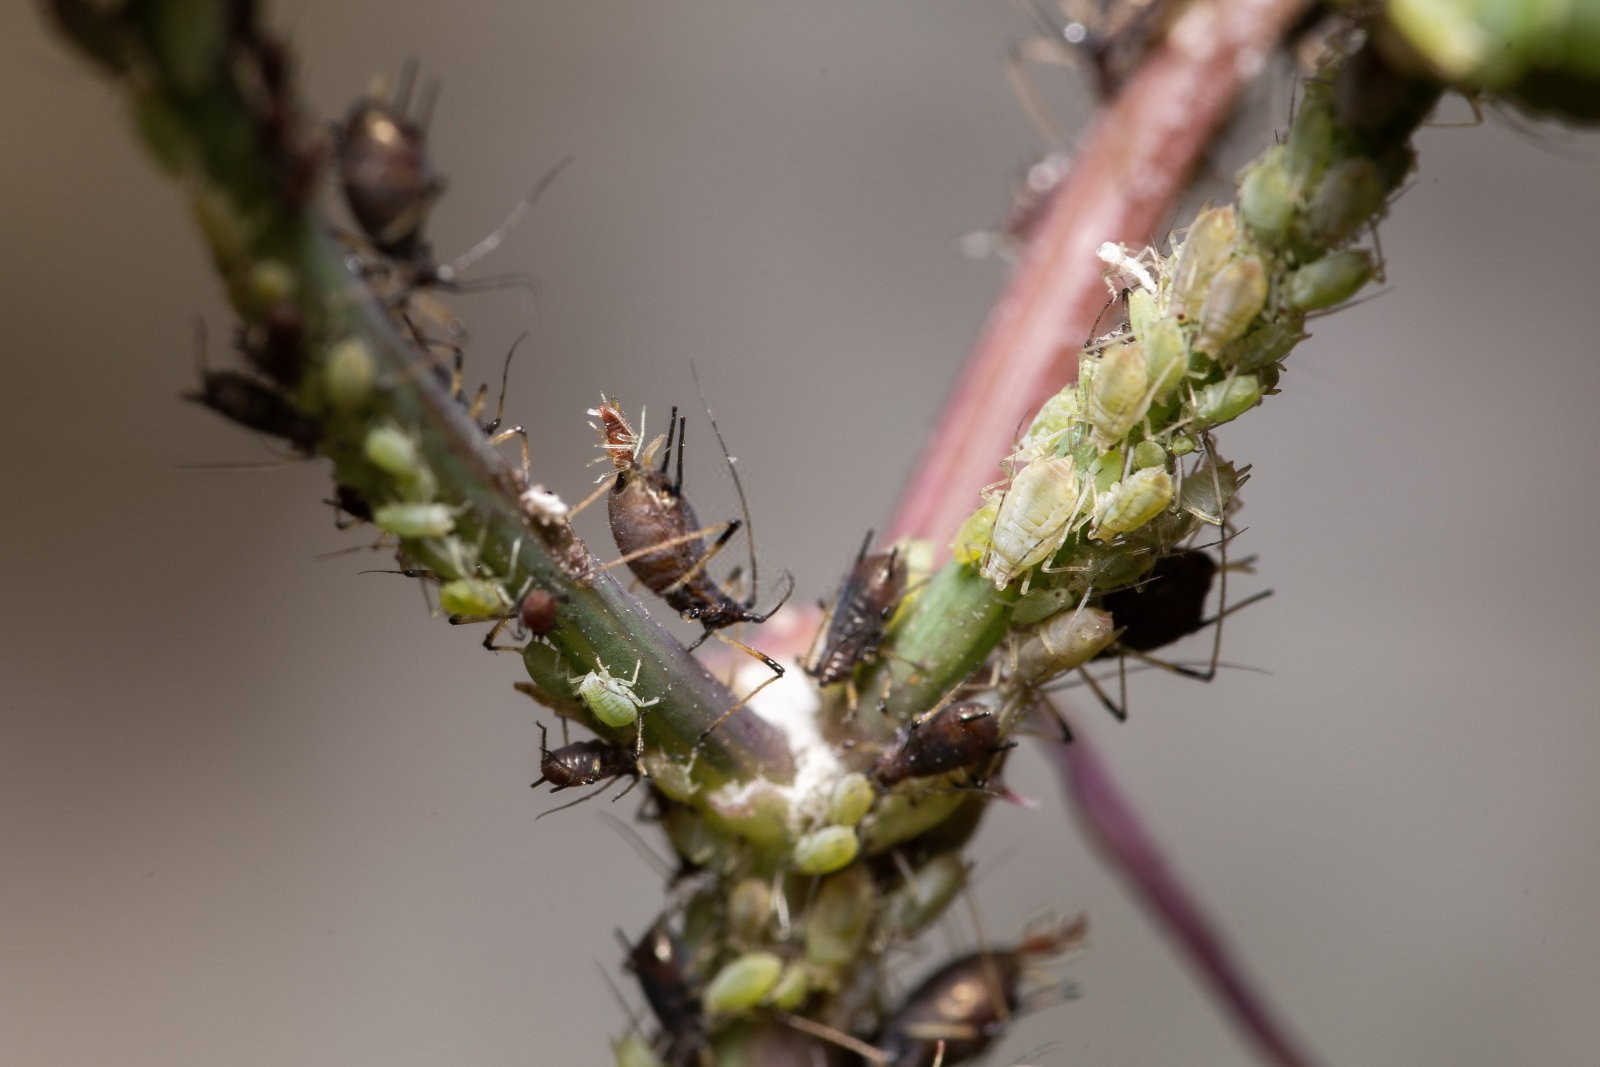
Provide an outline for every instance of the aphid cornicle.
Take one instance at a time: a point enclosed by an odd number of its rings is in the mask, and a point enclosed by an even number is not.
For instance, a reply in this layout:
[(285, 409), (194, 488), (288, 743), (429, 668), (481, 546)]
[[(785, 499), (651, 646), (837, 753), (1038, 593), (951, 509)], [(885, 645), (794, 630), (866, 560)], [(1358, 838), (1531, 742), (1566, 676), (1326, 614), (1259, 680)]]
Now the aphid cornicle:
[(674, 1067), (681, 1067), (692, 1061), (706, 1045), (706, 1035), (701, 1002), (693, 990), (679, 946), (667, 927), (665, 918), (657, 920), (636, 944), (631, 945), (618, 933), (627, 954), (627, 965), (634, 974), (667, 1040), (665, 1060)]
[(846, 680), (858, 664), (872, 660), (883, 638), (885, 625), (904, 593), (907, 580), (907, 564), (895, 548), (886, 553), (867, 554), (873, 533), (868, 530), (849, 574), (845, 578), (829, 617), (824, 645), (815, 662), (806, 668), (821, 686)]
[[(652, 470), (645, 466), (654, 459), (654, 445), (640, 452), (638, 439), (619, 407), (605, 400), (590, 413), (598, 418), (603, 448), (616, 471), (608, 499), (609, 523), (617, 546), (634, 575), (686, 619), (699, 622), (705, 630), (702, 639), (714, 631), (742, 622), (763, 623), (782, 603), (763, 613), (753, 611), (754, 597), (744, 603), (733, 598), (706, 572), (708, 562), (742, 526), (741, 520), (728, 521), (708, 548), (704, 539), (707, 534), (682, 492), (685, 419), (675, 418), (667, 436), (660, 469)], [(666, 474), (675, 436), (677, 445), (675, 477)], [(782, 675), (782, 667), (762, 656), (774, 673)]]
[(925, 719), (914, 719), (899, 729), (889, 746), (872, 766), (870, 775), (881, 787), (888, 788), (912, 778), (926, 777), (974, 767), (1013, 745), (1001, 741), (999, 723), (992, 709), (979, 702), (963, 702), (946, 706)]
[(1015, 948), (967, 954), (954, 959), (927, 977), (903, 999), (899, 1007), (884, 1021), (873, 1043), (887, 1056), (889, 1067), (931, 1067), (939, 1058), (941, 1046), (944, 1066), (967, 1062), (982, 1054), (1003, 1031), (1011, 1017), (1034, 1006), (1020, 993), (1026, 964), (1034, 958), (1056, 955), (1081, 942), (1087, 930), (1086, 920), (1081, 917), (1027, 937)]

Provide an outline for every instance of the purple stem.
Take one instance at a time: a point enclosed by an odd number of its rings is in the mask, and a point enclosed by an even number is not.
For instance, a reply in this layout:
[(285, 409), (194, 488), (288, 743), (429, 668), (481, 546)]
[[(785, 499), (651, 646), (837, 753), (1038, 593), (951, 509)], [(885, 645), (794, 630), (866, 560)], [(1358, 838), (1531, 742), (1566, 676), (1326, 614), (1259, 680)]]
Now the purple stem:
[(1255, 1045), (1264, 1061), (1284, 1067), (1309, 1067), (1316, 1061), (1290, 1037), (1286, 1027), (1276, 1018), (1265, 997), (1251, 983), (1217, 927), (1171, 867), (1113, 777), (1113, 773), (1080, 732), (1074, 731), (1075, 740), (1065, 745), (1054, 741), (1047, 746), (1059, 771), (1064, 790), (1100, 856), (1125, 877), (1148, 912), (1185, 953), (1235, 1023)]

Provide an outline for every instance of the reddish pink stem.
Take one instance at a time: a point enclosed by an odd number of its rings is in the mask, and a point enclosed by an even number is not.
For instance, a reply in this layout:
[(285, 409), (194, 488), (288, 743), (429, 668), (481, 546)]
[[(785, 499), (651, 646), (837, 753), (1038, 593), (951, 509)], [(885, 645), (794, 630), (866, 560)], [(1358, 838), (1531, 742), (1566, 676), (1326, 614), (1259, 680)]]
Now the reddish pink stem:
[(1282, 1067), (1307, 1067), (1314, 1062), (1275, 1016), (1264, 995), (1251, 984), (1220, 931), (1166, 861), (1159, 848), (1116, 783), (1112, 771), (1079, 733), (1073, 743), (1050, 745), (1066, 793), (1090, 837), (1110, 866), (1123, 875), (1154, 920), (1187, 955), (1193, 966), (1265, 1062)]
[(1105, 241), (1144, 245), (1182, 190), (1189, 173), (1246, 82), (1255, 75), (1286, 26), (1304, 8), (1304, 0), (1196, 0), (1187, 6), (1163, 41), (1092, 128), (1068, 178), (1061, 185), (944, 408), (890, 525), (889, 539), (918, 536), (943, 544), (977, 504), (978, 490), (998, 477), (998, 461), (1010, 451), (1019, 423), (1076, 376), (1078, 352), (1108, 298), (1096, 249)]

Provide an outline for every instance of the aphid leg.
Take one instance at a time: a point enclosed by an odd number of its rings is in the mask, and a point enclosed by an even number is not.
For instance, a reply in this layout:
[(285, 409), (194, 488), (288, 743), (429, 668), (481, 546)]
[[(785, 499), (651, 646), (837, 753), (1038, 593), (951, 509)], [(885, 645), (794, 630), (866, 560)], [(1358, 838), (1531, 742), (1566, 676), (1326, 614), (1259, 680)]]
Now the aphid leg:
[(545, 810), (535, 817), (535, 821), (586, 802), (612, 786), (614, 779), (606, 779), (597, 788), (572, 801)]
[[(608, 570), (660, 551), (715, 535), (717, 539), (712, 548), (696, 565), (696, 571), (702, 567), (712, 554), (729, 540), (739, 527), (741, 520), (731, 520), (726, 524), (717, 524), (664, 540), (626, 554), (597, 568), (597, 572)], [(683, 583), (681, 579), (670, 588), (675, 589)], [(572, 513), (576, 513), (584, 504), (580, 504)]]
[[(1101, 686), (1099, 682), (1088, 670), (1086, 666), (1079, 666), (1078, 671), (1084, 682), (1094, 694), (1106, 710), (1119, 722), (1127, 722), (1125, 678), (1123, 684), (1122, 696), (1124, 704), (1120, 705), (1110, 699)], [(1122, 660), (1119, 656), (1119, 668)]]
[(700, 733), (694, 745), (694, 751), (698, 751), (713, 732), (737, 711), (768, 686), (778, 680), (782, 675), (782, 668), (768, 657), (747, 646), (739, 645), (745, 650), (757, 656), (778, 672), (765, 680), (719, 715), (717, 719)]
[(569, 521), (582, 511), (591, 505), (610, 490), (615, 482), (619, 472), (613, 471), (601, 477), (595, 489), (576, 505), (568, 511), (567, 516)]
[(888, 1065), (891, 1061), (890, 1056), (879, 1048), (825, 1024), (784, 1011), (774, 1011), (774, 1018), (794, 1030), (830, 1043), (849, 1052), (874, 1065)]
[[(519, 441), (522, 481), (526, 485), (531, 481), (531, 456), (529, 439), (523, 426), (519, 424), (497, 433), (493, 433), (489, 438), (490, 446), (498, 446), (514, 438)], [(499, 426), (499, 414), (490, 424)]]
[[(724, 458), (739, 501), (743, 523), (746, 534), (751, 577), (750, 593), (744, 603), (747, 609), (753, 608), (759, 596), (759, 568), (753, 523), (746, 494), (733, 458), (728, 449), (705, 395), (696, 365), (691, 360), (690, 369), (702, 406)], [(790, 589), (773, 609), (760, 619), (749, 620), (757, 622), (763, 621), (778, 609), (792, 591), (792, 576)], [(681, 488), (681, 461), (682, 444), (680, 431), (680, 450), (678, 483)]]
[[(742, 525), (742, 520), (734, 519), (727, 522), (726, 526), (694, 564), (661, 592), (663, 598), (680, 589), (700, 575), (715, 556), (724, 547)], [(709, 531), (717, 528), (711, 527), (703, 531), (670, 540), (633, 554), (635, 557), (658, 550), (700, 535), (709, 536)]]
[(1061, 743), (1068, 744), (1073, 743), (1074, 737), (1070, 723), (1065, 716), (1043, 692), (1035, 692), (1036, 708), (1041, 710), (1053, 719), (1061, 734)]

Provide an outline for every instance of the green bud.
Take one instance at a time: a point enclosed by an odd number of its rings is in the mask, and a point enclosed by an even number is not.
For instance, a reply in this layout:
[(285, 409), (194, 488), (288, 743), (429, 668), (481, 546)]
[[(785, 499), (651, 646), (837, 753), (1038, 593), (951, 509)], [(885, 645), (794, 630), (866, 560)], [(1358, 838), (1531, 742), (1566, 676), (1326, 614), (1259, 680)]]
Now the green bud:
[(801, 873), (811, 875), (820, 875), (839, 870), (853, 861), (859, 850), (859, 840), (851, 826), (827, 826), (803, 836), (796, 842), (792, 854), (792, 859), (795, 869)]

